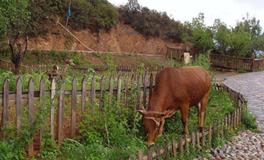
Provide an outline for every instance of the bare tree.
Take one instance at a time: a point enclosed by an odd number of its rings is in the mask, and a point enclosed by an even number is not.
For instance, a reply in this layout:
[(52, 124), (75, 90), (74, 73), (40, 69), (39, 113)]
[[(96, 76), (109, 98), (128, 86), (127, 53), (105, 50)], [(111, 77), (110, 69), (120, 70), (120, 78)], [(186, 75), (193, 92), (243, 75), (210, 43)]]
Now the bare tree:
[(20, 39), (19, 38), (19, 34), (18, 34), (13, 37), (8, 39), (8, 43), (11, 51), (11, 60), (14, 65), (14, 70), (12, 71), (16, 74), (19, 74), (20, 72), (20, 70), (21, 64), (26, 53), (28, 45), (28, 37), (23, 37), (24, 41)]

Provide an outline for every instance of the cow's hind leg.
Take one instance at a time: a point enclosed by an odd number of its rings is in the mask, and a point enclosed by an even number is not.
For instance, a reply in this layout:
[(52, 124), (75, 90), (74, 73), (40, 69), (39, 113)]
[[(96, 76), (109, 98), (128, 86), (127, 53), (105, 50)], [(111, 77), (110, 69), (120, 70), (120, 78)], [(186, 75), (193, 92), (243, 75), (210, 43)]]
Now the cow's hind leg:
[(205, 121), (206, 107), (208, 103), (209, 93), (210, 92), (207, 92), (198, 105), (198, 117), (199, 129), (202, 133)]
[(185, 135), (189, 135), (188, 124), (189, 107), (189, 104), (187, 103), (183, 103), (185, 104), (182, 104), (180, 108), (181, 114), (181, 119), (183, 124), (184, 130)]

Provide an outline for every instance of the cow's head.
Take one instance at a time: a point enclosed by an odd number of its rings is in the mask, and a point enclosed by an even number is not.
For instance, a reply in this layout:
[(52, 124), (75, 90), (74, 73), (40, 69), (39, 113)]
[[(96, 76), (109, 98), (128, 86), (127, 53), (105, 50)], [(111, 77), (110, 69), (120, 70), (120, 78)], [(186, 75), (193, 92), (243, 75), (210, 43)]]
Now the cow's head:
[(137, 111), (143, 115), (143, 122), (145, 129), (145, 130), (147, 133), (147, 144), (150, 145), (154, 144), (155, 140), (159, 134), (161, 134), (160, 132), (163, 126), (164, 120), (165, 115), (166, 117), (166, 113), (150, 111), (147, 111), (143, 109), (141, 110), (139, 110)]

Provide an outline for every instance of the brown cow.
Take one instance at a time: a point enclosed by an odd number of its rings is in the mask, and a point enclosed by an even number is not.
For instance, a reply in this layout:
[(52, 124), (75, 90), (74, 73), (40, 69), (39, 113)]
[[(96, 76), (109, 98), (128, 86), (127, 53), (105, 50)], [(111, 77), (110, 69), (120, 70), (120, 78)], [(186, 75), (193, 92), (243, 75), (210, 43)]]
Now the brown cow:
[(159, 72), (156, 77), (155, 87), (151, 96), (150, 102), (147, 110), (139, 110), (139, 112), (143, 114), (143, 121), (145, 129), (147, 133), (147, 142), (149, 145), (153, 144), (157, 136), (162, 134), (165, 121), (165, 119), (170, 117), (179, 109), (181, 113), (181, 119), (184, 127), (184, 131), (187, 136), (189, 134), (188, 129), (188, 115), (190, 106), (198, 106), (198, 113), (199, 127), (202, 131), (204, 125), (205, 113), (205, 109), (207, 105), (210, 90), (211, 82), (210, 76), (208, 72), (204, 69), (200, 67), (183, 67), (179, 68), (166, 68)]

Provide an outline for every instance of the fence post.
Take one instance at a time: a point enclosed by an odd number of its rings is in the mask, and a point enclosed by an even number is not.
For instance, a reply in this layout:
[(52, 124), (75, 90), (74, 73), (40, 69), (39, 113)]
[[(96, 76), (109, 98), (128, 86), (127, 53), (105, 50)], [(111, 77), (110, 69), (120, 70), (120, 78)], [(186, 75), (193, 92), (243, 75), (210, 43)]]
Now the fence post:
[(100, 82), (100, 95), (99, 106), (101, 110), (104, 104), (104, 76), (102, 76)]
[(82, 83), (82, 89), (81, 104), (81, 111), (82, 113), (85, 112), (86, 102), (87, 88), (86, 84), (87, 80), (86, 75), (84, 78), (83, 76)]
[(209, 147), (213, 146), (212, 145), (212, 125), (210, 123), (209, 127), (208, 138)]
[(220, 123), (221, 127), (221, 132), (220, 132), (222, 139), (224, 136), (224, 120), (220, 120), (221, 125)]
[(183, 154), (184, 147), (183, 149), (184, 142), (184, 139), (182, 138), (180, 138), (179, 144), (179, 148), (180, 154)]
[(139, 151), (138, 154), (138, 160), (143, 160), (144, 158), (143, 152), (141, 151)]
[(177, 155), (177, 143), (175, 139), (173, 139), (172, 144), (173, 156), (176, 157)]
[(112, 105), (112, 101), (113, 91), (113, 79), (112, 74), (109, 79), (109, 105)]
[(117, 93), (117, 102), (120, 102), (121, 96), (121, 91), (122, 87), (121, 89), (122, 85), (122, 80), (120, 74), (118, 77)]
[(191, 139), (193, 149), (195, 149), (195, 132), (192, 132)]
[(64, 84), (62, 84), (60, 91), (59, 100), (58, 115), (58, 121), (57, 123), (58, 127), (57, 132), (58, 144), (61, 144), (63, 141), (63, 123), (64, 107)]
[(197, 147), (199, 151), (201, 147), (200, 146), (200, 134), (198, 130), (196, 133), (196, 137)]
[(75, 137), (76, 133), (76, 115), (77, 99), (77, 81), (75, 76), (72, 82), (72, 87), (71, 102), (71, 137)]
[(96, 90), (96, 78), (95, 73), (92, 78), (91, 89), (90, 97), (91, 105), (92, 108), (91, 108), (93, 111), (93, 105), (95, 100), (95, 96), (96, 92), (95, 94)]
[(141, 94), (140, 79), (140, 75), (141, 77), (140, 73), (137, 77), (137, 97), (135, 106), (135, 110), (140, 109), (140, 108), (141, 103), (140, 105), (141, 98)]
[(184, 138), (185, 142), (185, 149), (187, 153), (188, 155), (189, 153), (189, 145), (188, 136), (186, 134)]
[(201, 144), (203, 148), (205, 145), (205, 140), (204, 127), (201, 132)]
[(228, 114), (226, 114), (224, 118), (225, 124), (225, 129), (228, 129)]
[(3, 94), (2, 103), (3, 107), (2, 118), (2, 125), (3, 129), (6, 127), (8, 120), (9, 103), (9, 81), (6, 79), (5, 78), (3, 89)]
[(55, 138), (54, 133), (54, 129), (55, 123), (54, 125), (54, 120), (55, 114), (54, 116), (55, 112), (55, 105), (54, 107), (55, 103), (54, 105), (55, 101), (56, 87), (56, 82), (54, 78), (51, 80), (51, 105), (50, 120), (50, 131), (51, 137), (54, 139)]
[(162, 155), (161, 148), (158, 144), (156, 151), (157, 153), (157, 157), (160, 158), (161, 158)]
[(17, 133), (20, 133), (21, 127), (21, 109), (22, 93), (22, 88), (21, 77), (18, 77), (16, 83), (16, 123)]
[[(33, 105), (34, 104), (33, 100), (34, 102), (34, 83), (32, 78), (30, 78), (28, 85), (28, 118), (30, 127), (32, 127), (34, 116), (33, 118), (34, 114)], [(28, 150), (28, 154), (29, 156), (33, 156), (34, 151), (33, 140), (35, 138), (32, 138), (29, 142)]]
[[(43, 77), (42, 76), (40, 83), (40, 88), (39, 86), (40, 94), (39, 101), (41, 109), (39, 110), (43, 110), (42, 109), (45, 105), (44, 106), (45, 99), (44, 101), (45, 95), (45, 81)], [(41, 145), (43, 133), (44, 131), (44, 126), (46, 125), (42, 124), (41, 124), (39, 133), (39, 137), (40, 145)]]
[(124, 93), (125, 91), (124, 96), (125, 106), (128, 107), (128, 80), (126, 77), (124, 84), (125, 82), (125, 90)]

